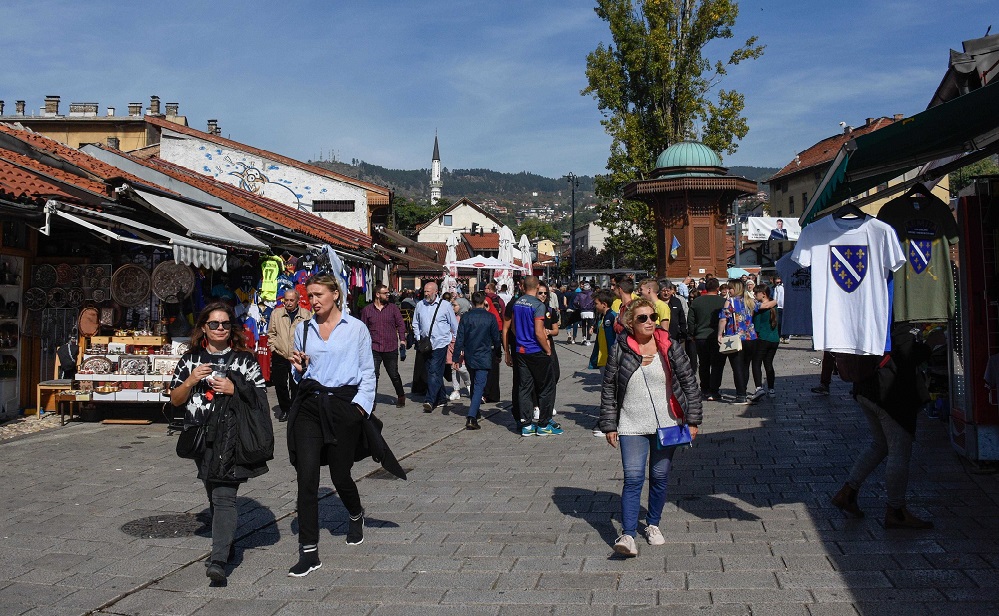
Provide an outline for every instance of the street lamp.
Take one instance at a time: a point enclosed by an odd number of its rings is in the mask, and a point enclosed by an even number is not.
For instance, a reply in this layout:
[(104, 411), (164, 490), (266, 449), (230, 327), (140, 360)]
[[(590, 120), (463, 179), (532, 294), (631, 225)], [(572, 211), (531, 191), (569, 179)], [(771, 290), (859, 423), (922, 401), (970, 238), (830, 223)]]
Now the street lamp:
[(575, 188), (579, 186), (579, 181), (577, 177), (574, 173), (570, 172), (565, 176), (571, 188), (571, 222), (570, 245), (571, 254), (570, 275), (570, 284), (575, 284), (575, 279), (576, 264), (575, 253)]

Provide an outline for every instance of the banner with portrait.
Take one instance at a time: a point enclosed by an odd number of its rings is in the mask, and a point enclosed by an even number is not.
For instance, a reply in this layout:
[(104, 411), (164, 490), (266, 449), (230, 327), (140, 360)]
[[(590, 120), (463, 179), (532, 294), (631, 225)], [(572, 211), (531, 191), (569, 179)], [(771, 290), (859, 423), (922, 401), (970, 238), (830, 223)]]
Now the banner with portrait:
[(764, 217), (749, 217), (747, 221), (748, 225), (746, 236), (747, 241), (764, 241), (768, 240), (797, 241), (800, 235), (800, 226), (796, 218)]

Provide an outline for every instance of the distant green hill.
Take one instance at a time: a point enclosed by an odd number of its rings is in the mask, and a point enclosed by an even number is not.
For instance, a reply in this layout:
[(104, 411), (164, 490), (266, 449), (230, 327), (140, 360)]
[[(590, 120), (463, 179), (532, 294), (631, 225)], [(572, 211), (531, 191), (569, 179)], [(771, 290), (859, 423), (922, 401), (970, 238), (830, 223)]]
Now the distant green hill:
[[(453, 200), (464, 196), (474, 201), (490, 198), (500, 202), (519, 203), (556, 200), (563, 203), (568, 195), (568, 184), (565, 178), (550, 178), (529, 172), (511, 173), (498, 172), (486, 169), (445, 169), (441, 170), (445, 197)], [(430, 169), (407, 170), (390, 169), (359, 160), (354, 164), (324, 161), (311, 161), (316, 165), (358, 179), (393, 188), (399, 196), (418, 199), (427, 198), (429, 193)], [(765, 167), (737, 166), (729, 169), (729, 173), (761, 182), (775, 173), (780, 169)], [(577, 204), (593, 199), (593, 178), (589, 176), (580, 176), (577, 191)]]

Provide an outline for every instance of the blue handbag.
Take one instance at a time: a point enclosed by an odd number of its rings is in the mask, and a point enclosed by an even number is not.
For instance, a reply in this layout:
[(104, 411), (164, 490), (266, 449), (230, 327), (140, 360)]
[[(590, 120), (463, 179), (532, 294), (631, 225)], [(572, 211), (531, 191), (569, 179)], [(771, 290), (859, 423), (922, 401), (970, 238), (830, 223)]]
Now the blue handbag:
[(660, 447), (666, 447), (687, 444), (691, 444), (692, 439), (689, 428), (686, 424), (681, 424), (673, 426), (657, 428), (657, 437)]

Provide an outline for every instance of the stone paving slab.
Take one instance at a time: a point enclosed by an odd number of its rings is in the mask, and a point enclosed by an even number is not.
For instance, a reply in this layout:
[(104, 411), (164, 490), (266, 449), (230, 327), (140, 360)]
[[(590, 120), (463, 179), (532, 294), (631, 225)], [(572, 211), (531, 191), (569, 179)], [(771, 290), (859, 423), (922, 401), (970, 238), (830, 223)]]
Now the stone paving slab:
[[(910, 500), (913, 511), (933, 517), (938, 528), (924, 533), (887, 532), (880, 523), (885, 492), (881, 470), (872, 475), (859, 500), (869, 514), (864, 520), (847, 520), (827, 502), (843, 481), (854, 455), (866, 445), (862, 418), (844, 383), (833, 383), (833, 396), (810, 395), (818, 376), (807, 341), (795, 340), (777, 353), (778, 396), (749, 407), (706, 402), (705, 421), (695, 447), (677, 452), (662, 524), (668, 544), (656, 548), (640, 542), (640, 557), (622, 560), (609, 548), (620, 531), (620, 454), (590, 434), (599, 393), (599, 374), (584, 369), (589, 349), (559, 344), (562, 373), (557, 403), (564, 436), (519, 438), (504, 407), (486, 405), (482, 431), (463, 431), (463, 405), (428, 415), (413, 401), (404, 409), (381, 406), (387, 439), (409, 473), (409, 481), (392, 480), (369, 459), (354, 469), (368, 514), (364, 544), (345, 546), (346, 513), (327, 483), (320, 496), (322, 568), (303, 580), (286, 577), (296, 557), (295, 480), (284, 449), (284, 424), (276, 424), (279, 451), (269, 473), (241, 487), (239, 539), (227, 586), (210, 587), (202, 565), (211, 543), (205, 528), (178, 534), (128, 535), (125, 526), (148, 517), (153, 529), (186, 520), (190, 525), (207, 506), (192, 463), (176, 458), (164, 425), (112, 426), (77, 423), (0, 443), (0, 492), (6, 496), (0, 518), (0, 614), (171, 614), (503, 615), (782, 614), (822, 615), (861, 614), (994, 614), (999, 606), (995, 569), (999, 562), (997, 476), (979, 473), (950, 450), (943, 422), (921, 418), (913, 458)], [(391, 400), (390, 383), (382, 378), (381, 402)], [(510, 391), (510, 372), (504, 367), (504, 391)]]

